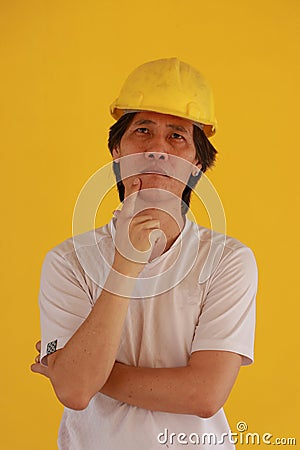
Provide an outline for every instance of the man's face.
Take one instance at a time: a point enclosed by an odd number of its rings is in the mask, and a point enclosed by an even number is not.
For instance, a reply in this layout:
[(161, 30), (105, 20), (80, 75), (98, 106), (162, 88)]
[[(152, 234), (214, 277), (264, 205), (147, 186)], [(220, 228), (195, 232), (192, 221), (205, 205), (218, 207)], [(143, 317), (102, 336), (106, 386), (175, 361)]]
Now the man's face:
[(128, 190), (126, 187), (132, 182), (133, 178), (140, 178), (141, 182), (141, 190), (152, 188), (163, 191), (167, 191), (172, 193), (181, 199), (182, 193), (191, 174), (197, 169), (196, 165), (200, 171), (201, 167), (196, 158), (196, 152), (193, 137), (193, 123), (188, 120), (170, 115), (152, 112), (145, 111), (136, 113), (132, 122), (124, 134), (118, 147), (113, 150), (113, 157), (115, 161), (119, 161), (122, 180), (125, 187), (125, 195)]

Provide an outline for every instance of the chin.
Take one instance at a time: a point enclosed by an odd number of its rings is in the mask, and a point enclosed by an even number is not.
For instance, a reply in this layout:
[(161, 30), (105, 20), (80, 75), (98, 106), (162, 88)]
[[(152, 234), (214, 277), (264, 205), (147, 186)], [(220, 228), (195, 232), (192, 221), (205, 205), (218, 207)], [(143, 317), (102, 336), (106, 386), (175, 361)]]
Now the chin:
[(177, 200), (181, 201), (181, 195), (180, 197), (176, 194), (170, 191), (168, 191), (160, 187), (148, 186), (150, 187), (144, 187), (139, 191), (139, 195), (142, 201), (149, 202), (149, 206), (153, 205), (155, 203), (159, 203), (163, 202), (164, 203), (172, 201)]

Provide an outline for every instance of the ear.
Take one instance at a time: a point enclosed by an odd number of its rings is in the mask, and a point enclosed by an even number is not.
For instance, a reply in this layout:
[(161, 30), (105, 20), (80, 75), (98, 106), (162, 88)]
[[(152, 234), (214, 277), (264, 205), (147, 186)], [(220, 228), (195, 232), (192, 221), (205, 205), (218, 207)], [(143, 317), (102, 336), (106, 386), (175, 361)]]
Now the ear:
[(120, 150), (119, 146), (117, 146), (113, 148), (112, 153), (113, 158), (114, 162), (118, 163), (118, 159), (120, 156)]
[(193, 164), (197, 167), (197, 170), (195, 167), (192, 172), (192, 176), (198, 176), (202, 168), (202, 164), (199, 162)]

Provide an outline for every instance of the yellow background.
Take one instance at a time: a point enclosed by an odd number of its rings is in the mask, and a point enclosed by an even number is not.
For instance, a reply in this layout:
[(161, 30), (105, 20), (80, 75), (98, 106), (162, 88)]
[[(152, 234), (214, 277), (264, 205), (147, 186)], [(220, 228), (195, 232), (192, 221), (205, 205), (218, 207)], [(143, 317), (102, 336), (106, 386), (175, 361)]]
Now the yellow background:
[[(0, 447), (6, 450), (52, 450), (56, 448), (56, 437), (62, 408), (58, 403), (47, 380), (30, 373), (29, 366), (35, 356), (34, 343), (39, 337), (39, 314), (37, 302), (41, 264), (48, 250), (71, 235), (73, 209), (78, 193), (89, 176), (110, 159), (106, 144), (107, 130), (113, 121), (108, 112), (108, 105), (115, 98), (124, 79), (133, 68), (146, 61), (162, 57), (177, 56), (202, 71), (214, 88), (219, 130), (213, 141), (219, 152), (217, 166), (209, 175), (222, 198), (228, 223), (228, 232), (251, 247), (255, 251), (260, 273), (255, 365), (242, 370), (225, 409), (233, 432), (239, 420), (247, 422), (250, 431), (261, 433), (270, 432), (276, 437), (297, 437), (300, 449), (299, 420), (299, 270), (298, 266), (299, 232), (299, 31), (300, 3), (296, 0), (185, 0), (154, 0), (150, 2), (114, 0), (16, 1), (0, 1), (0, 11), (1, 111), (0, 115), (1, 177), (1, 249), (1, 389)], [(109, 203), (100, 218), (103, 223), (110, 219), (112, 207)]]

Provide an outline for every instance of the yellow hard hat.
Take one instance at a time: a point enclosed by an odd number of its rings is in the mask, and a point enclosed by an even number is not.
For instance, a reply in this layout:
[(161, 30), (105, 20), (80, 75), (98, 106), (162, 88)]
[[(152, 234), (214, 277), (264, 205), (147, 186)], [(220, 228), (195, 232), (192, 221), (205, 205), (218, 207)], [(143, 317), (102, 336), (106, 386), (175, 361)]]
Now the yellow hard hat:
[(175, 58), (166, 58), (145, 63), (134, 70), (129, 76), (125, 82), (121, 90), (118, 98), (114, 101), (110, 107), (111, 115), (117, 120), (125, 113), (131, 111), (152, 111), (176, 116), (188, 119), (198, 124), (202, 124), (202, 127), (207, 137), (211, 136), (215, 133), (217, 126), (217, 122), (215, 117), (213, 95), (210, 87), (202, 75), (195, 69), (189, 65)]

